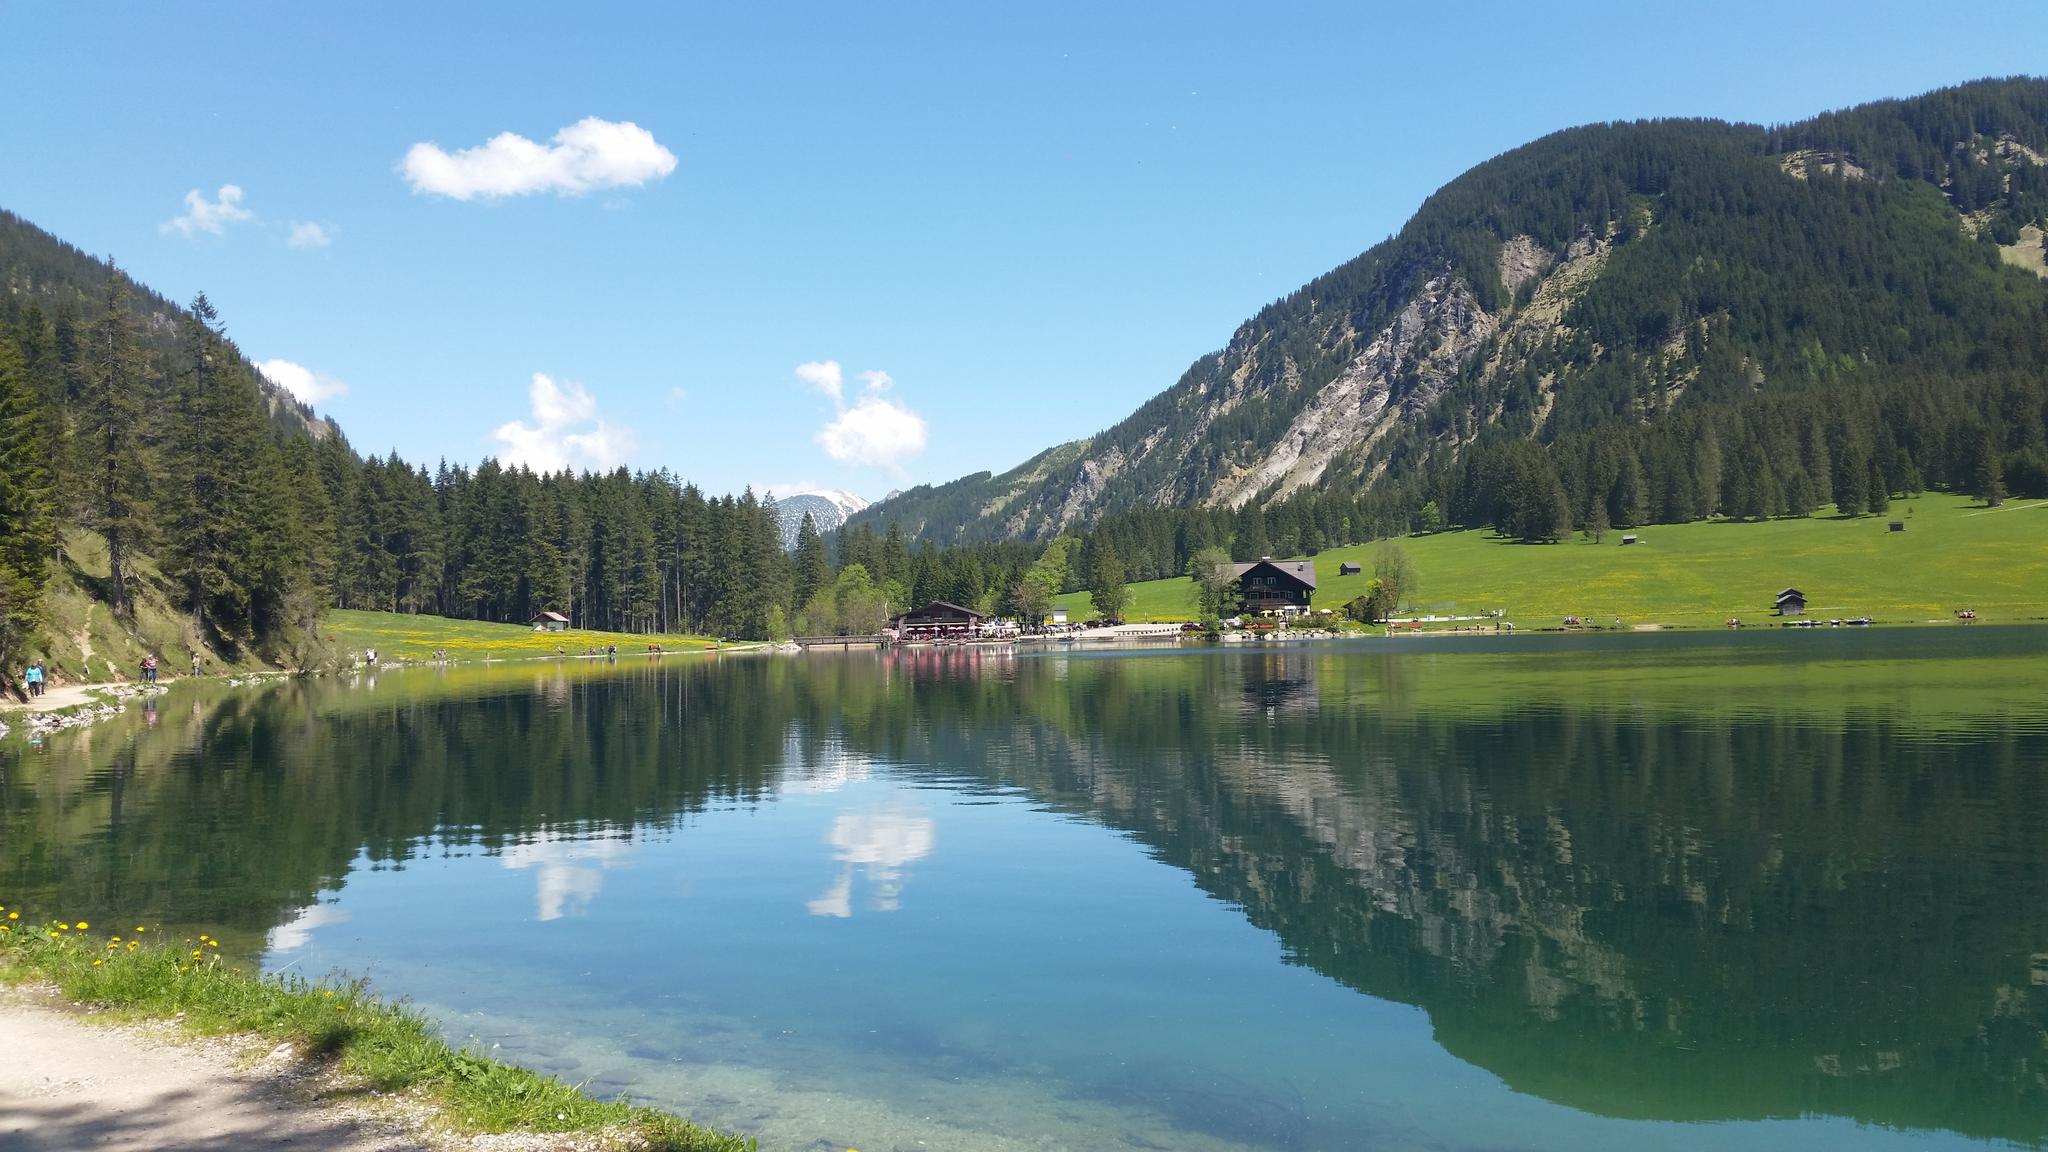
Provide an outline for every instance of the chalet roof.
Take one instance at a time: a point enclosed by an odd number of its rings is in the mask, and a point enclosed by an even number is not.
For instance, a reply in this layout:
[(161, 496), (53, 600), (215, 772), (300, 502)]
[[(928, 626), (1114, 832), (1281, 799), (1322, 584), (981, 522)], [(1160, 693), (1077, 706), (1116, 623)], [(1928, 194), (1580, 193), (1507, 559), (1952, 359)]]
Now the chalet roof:
[(545, 610), (532, 619), (537, 622), (543, 620), (559, 622), (567, 624), (569, 620), (565, 615), (551, 610)]
[(1790, 598), (1795, 598), (1804, 599), (1804, 594), (1795, 588), (1787, 588), (1778, 594), (1777, 599), (1781, 601)]
[(1298, 580), (1311, 589), (1316, 588), (1316, 575), (1313, 561), (1275, 561), (1263, 559), (1259, 561), (1244, 563), (1234, 563), (1228, 566), (1232, 576), (1240, 579), (1256, 568), (1270, 568)]
[(913, 617), (925, 617), (938, 615), (955, 616), (966, 616), (977, 620), (985, 618), (986, 614), (954, 603), (942, 601), (934, 601), (922, 607), (904, 612), (896, 618), (900, 620)]

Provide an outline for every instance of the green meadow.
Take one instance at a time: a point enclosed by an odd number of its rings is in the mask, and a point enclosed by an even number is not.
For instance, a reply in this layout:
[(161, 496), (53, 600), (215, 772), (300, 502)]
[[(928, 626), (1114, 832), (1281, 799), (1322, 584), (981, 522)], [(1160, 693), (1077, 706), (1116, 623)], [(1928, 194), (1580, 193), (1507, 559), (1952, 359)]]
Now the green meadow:
[[(1716, 626), (1734, 615), (1749, 623), (1767, 622), (1776, 592), (1794, 586), (1807, 594), (1810, 617), (1872, 617), (1884, 623), (1948, 621), (1957, 609), (1972, 609), (1987, 623), (2048, 619), (2048, 501), (2013, 501), (1988, 509), (1965, 497), (1934, 493), (1895, 502), (1885, 515), (1845, 519), (1832, 516), (1753, 522), (1717, 521), (1636, 529), (1638, 543), (1624, 547), (1620, 530), (1595, 543), (1580, 537), (1549, 545), (1518, 543), (1479, 529), (1403, 539), (1421, 588), (1404, 606), (1406, 612), (1473, 616), (1497, 609), (1522, 627), (1553, 627), (1568, 615), (1602, 626)], [(1365, 592), (1378, 543), (1326, 550), (1314, 557), (1318, 578), (1314, 606), (1335, 609)], [(1133, 584), (1128, 620), (1191, 620), (1191, 581), (1181, 578)], [(1092, 599), (1085, 591), (1057, 598), (1077, 620), (1092, 615)], [(1359, 576), (1338, 576), (1345, 561), (1363, 565)], [(1905, 532), (1889, 532), (1888, 521), (1904, 521)]]
[(638, 634), (572, 629), (557, 633), (536, 632), (529, 626), (453, 619), (435, 616), (352, 610), (333, 610), (323, 619), (322, 634), (340, 653), (351, 654), (375, 648), (381, 660), (420, 661), (432, 659), (437, 651), (445, 651), (450, 660), (519, 659), (554, 655), (558, 648), (566, 655), (579, 656), (589, 649), (617, 645), (622, 655), (643, 652), (653, 643), (673, 652), (711, 648), (716, 642), (700, 636)]

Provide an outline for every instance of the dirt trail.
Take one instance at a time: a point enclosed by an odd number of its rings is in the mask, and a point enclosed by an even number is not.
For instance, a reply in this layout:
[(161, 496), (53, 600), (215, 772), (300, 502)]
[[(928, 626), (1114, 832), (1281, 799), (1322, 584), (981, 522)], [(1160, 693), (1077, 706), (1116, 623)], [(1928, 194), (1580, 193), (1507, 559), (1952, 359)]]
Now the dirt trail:
[(23, 702), (8, 701), (0, 715), (4, 717), (4, 711), (39, 713), (48, 712), (76, 705), (94, 702), (99, 696), (118, 686), (107, 684), (74, 684), (49, 687), (42, 696), (30, 698)]
[(81, 1149), (160, 1150), (240, 1148), (286, 1150), (334, 1149), (338, 1152), (422, 1152), (430, 1146), (415, 1139), (406, 1120), (344, 1099), (318, 1098), (313, 1087), (320, 1080), (285, 1047), (268, 1053), (236, 1041), (180, 1042), (166, 1032), (143, 1027), (100, 1027), (62, 1009), (54, 999), (25, 990), (0, 991), (0, 1152), (55, 1152)]

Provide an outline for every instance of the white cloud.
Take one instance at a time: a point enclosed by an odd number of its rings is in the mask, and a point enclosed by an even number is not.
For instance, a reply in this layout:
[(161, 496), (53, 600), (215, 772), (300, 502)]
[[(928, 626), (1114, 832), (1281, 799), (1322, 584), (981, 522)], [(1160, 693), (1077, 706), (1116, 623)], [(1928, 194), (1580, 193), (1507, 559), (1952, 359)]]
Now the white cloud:
[(257, 370), (273, 383), (283, 388), (301, 402), (312, 405), (348, 394), (347, 383), (292, 362), (278, 358), (256, 363)]
[(922, 416), (883, 395), (894, 385), (886, 372), (867, 370), (858, 375), (864, 387), (852, 406), (845, 403), (842, 367), (835, 361), (800, 363), (795, 375), (830, 398), (838, 416), (815, 434), (814, 441), (835, 461), (895, 469), (904, 460), (922, 453), (927, 443), (927, 426)]
[(430, 142), (415, 143), (407, 152), (399, 168), (416, 193), (439, 195), (465, 201), (480, 197), (487, 199), (552, 191), (561, 195), (580, 195), (597, 189), (640, 185), (669, 175), (678, 164), (675, 155), (656, 141), (650, 132), (630, 122), (612, 122), (591, 116), (561, 130), (545, 145), (511, 132), (502, 132), (482, 145), (450, 153)]
[(607, 471), (624, 463), (639, 445), (631, 430), (602, 419), (596, 401), (582, 385), (574, 382), (558, 383), (544, 373), (534, 373), (529, 388), (532, 423), (513, 421), (499, 426), (492, 435), (503, 446), (499, 460), (508, 467), (522, 465), (544, 474), (569, 470)]
[(801, 380), (817, 388), (837, 404), (843, 400), (843, 374), (839, 362), (829, 361), (799, 363), (794, 374)]
[(199, 233), (218, 235), (223, 233), (227, 225), (252, 219), (254, 213), (241, 206), (245, 191), (235, 184), (224, 184), (218, 190), (216, 200), (208, 201), (199, 189), (193, 189), (185, 195), (186, 212), (163, 223), (160, 230), (166, 233), (174, 232), (189, 237)]
[(290, 247), (297, 249), (307, 249), (325, 247), (332, 243), (332, 236), (327, 227), (317, 222), (303, 221), (294, 221), (291, 226), (287, 242)]

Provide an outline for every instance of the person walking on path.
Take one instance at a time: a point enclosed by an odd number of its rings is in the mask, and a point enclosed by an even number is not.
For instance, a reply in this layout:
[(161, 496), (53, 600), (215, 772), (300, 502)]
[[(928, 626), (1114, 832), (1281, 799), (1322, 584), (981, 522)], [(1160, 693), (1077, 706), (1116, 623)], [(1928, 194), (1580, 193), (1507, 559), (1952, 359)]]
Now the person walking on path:
[(42, 693), (43, 676), (40, 662), (28, 665), (24, 672), (24, 687), (31, 698), (40, 697)]
[(157, 680), (158, 661), (154, 654), (149, 654), (144, 657), (141, 664), (141, 672), (143, 681), (148, 684), (155, 684)]
[(196, 650), (191, 657), (191, 675), (196, 678), (201, 675), (202, 661), (200, 654)]

